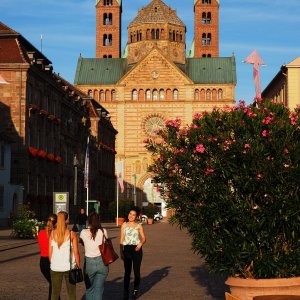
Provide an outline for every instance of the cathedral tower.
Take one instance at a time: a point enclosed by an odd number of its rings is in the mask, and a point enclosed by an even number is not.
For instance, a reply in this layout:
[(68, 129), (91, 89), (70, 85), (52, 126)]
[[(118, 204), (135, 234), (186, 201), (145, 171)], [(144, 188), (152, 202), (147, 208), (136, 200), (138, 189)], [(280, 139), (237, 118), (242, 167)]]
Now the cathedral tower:
[(194, 58), (207, 57), (218, 57), (219, 55), (219, 0), (194, 0), (194, 43)]
[(96, 58), (120, 58), (121, 52), (121, 22), (122, 4), (121, 0), (97, 0), (96, 3)]

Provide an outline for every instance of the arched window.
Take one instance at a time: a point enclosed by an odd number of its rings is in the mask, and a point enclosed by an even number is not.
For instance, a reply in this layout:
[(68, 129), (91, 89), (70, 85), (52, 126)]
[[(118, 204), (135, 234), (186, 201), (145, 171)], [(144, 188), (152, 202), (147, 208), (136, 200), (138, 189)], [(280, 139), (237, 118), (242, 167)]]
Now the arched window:
[(147, 89), (146, 92), (146, 100), (151, 100), (151, 93), (150, 89)]
[(206, 24), (211, 24), (211, 12), (208, 12), (206, 20)]
[(160, 30), (158, 29), (156, 29), (156, 39), (160, 39)]
[(153, 91), (153, 96), (152, 97), (153, 101), (157, 101), (158, 99), (158, 92), (155, 88)]
[(202, 58), (203, 56), (205, 59), (206, 55), (207, 54), (202, 54)]
[(152, 29), (151, 32), (151, 39), (155, 39), (155, 29)]
[(207, 57), (211, 57), (211, 54), (208, 54)]
[(211, 41), (212, 37), (211, 39), (211, 33), (208, 33), (207, 36), (207, 45), (211, 45)]
[(166, 100), (165, 99), (165, 92), (162, 88), (159, 93), (159, 99), (162, 101)]
[(107, 46), (109, 42), (107, 34), (104, 34), (103, 37), (103, 46)]
[(179, 41), (179, 32), (176, 32), (176, 41)]
[(179, 94), (177, 89), (174, 89), (173, 92), (173, 100), (178, 100), (178, 96)]
[(105, 99), (105, 95), (103, 90), (100, 90), (100, 94), (99, 97), (100, 101), (104, 101)]
[(202, 45), (206, 45), (206, 33), (203, 33), (202, 36)]
[(196, 89), (194, 95), (194, 99), (195, 101), (199, 101), (200, 99), (200, 94), (198, 89)]
[(173, 35), (172, 40), (175, 41), (176, 39), (176, 35), (175, 31), (173, 31)]
[(219, 89), (218, 92), (218, 100), (222, 100), (223, 98), (223, 93), (222, 89)]
[(180, 40), (182, 43), (183, 39), (183, 35), (181, 31), (180, 33)]
[(103, 58), (107, 58), (107, 55), (103, 55)]
[(88, 90), (88, 96), (92, 98), (93, 94), (92, 90)]
[(211, 4), (211, 0), (202, 0), (202, 4), (206, 4), (207, 5)]
[(139, 36), (139, 40), (142, 41), (142, 32), (140, 30)]
[(109, 20), (109, 25), (112, 25), (113, 19), (112, 13), (109, 13), (109, 18), (108, 16)]
[(109, 42), (109, 46), (112, 46), (112, 34), (109, 34), (108, 37)]
[(107, 6), (112, 6), (112, 0), (104, 0), (104, 5)]
[(211, 100), (211, 90), (208, 89), (206, 92), (206, 100)]
[(117, 91), (113, 90), (111, 92), (111, 101), (116, 101), (116, 92)]
[(108, 58), (112, 58), (112, 55), (108, 55)]
[(138, 99), (138, 92), (135, 88), (132, 92), (132, 100), (137, 101)]
[(203, 101), (205, 100), (205, 90), (203, 89), (201, 89), (200, 94), (200, 100)]
[(169, 40), (172, 41), (172, 31), (169, 31)]
[(202, 15), (202, 24), (206, 24), (206, 12), (203, 12)]
[(106, 90), (105, 95), (105, 99), (107, 102), (111, 101), (111, 92), (108, 90)]

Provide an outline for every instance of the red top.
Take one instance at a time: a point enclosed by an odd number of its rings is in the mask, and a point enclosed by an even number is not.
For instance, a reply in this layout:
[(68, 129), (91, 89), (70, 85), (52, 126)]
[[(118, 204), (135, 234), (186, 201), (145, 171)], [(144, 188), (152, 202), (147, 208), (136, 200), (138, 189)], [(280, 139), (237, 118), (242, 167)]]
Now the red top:
[(40, 231), (38, 235), (38, 242), (40, 249), (40, 256), (44, 257), (48, 257), (49, 255), (49, 238), (48, 238), (46, 229), (44, 229)]

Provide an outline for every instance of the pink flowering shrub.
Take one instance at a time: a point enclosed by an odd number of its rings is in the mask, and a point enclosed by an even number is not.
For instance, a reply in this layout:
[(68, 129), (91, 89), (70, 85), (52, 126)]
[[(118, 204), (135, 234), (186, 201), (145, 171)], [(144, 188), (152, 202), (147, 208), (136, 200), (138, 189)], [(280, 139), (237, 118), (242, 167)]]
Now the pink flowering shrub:
[(153, 172), (155, 182), (164, 185), (160, 191), (171, 209), (175, 211), (172, 221), (188, 229), (193, 239), (193, 249), (204, 257), (211, 270), (218, 273), (245, 278), (276, 278), (300, 276), (300, 134), (300, 112), (299, 108), (292, 112), (283, 105), (268, 100), (262, 101), (247, 107), (241, 101), (237, 107), (223, 110), (215, 108), (211, 113), (195, 114), (191, 125), (183, 130), (179, 125), (179, 120), (167, 122), (165, 128), (158, 133), (159, 145), (152, 139), (147, 142), (146, 147), (153, 155), (154, 161), (149, 170)]

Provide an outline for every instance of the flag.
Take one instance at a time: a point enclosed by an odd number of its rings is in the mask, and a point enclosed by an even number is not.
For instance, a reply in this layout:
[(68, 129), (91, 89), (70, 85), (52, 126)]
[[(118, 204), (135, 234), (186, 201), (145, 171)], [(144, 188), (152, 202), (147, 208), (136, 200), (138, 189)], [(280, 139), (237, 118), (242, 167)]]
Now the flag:
[(265, 66), (264, 62), (263, 61), (256, 50), (255, 50), (246, 58), (245, 58), (244, 62), (249, 64), (253, 64), (254, 69), (253, 70), (254, 81), (256, 93), (256, 98), (261, 98), (261, 88), (260, 77), (259, 66)]
[(124, 175), (123, 177), (124, 169), (124, 161), (119, 161), (115, 164), (117, 180), (120, 186), (121, 193), (125, 192), (124, 191)]
[(84, 175), (84, 188), (88, 188), (89, 184), (89, 136), (87, 140), (87, 145), (85, 158)]

